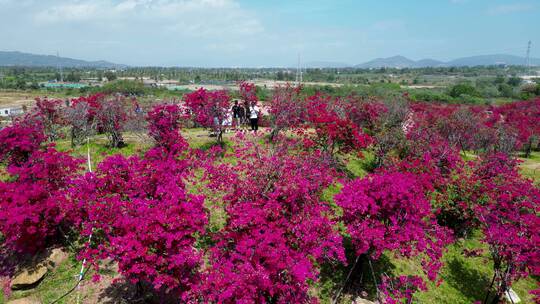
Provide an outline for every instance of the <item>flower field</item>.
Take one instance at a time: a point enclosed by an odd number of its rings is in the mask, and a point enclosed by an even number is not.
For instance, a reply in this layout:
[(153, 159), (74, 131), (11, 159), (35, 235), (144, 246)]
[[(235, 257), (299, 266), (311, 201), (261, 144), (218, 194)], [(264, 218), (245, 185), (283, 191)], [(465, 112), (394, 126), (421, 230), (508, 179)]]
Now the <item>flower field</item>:
[[(320, 93), (306, 94), (302, 87), (287, 85), (277, 87), (267, 101), (257, 101), (256, 86), (241, 82), (239, 92), (197, 90), (174, 102), (141, 104), (132, 96), (96, 94), (67, 100), (37, 99), (33, 109), (0, 131), (0, 251), (0, 279), (6, 300), (31, 293), (11, 289), (11, 281), (23, 263), (52, 248), (65, 247), (73, 258), (60, 269), (63, 277), (60, 290), (110, 278), (105, 265), (115, 264), (115, 279), (109, 286), (130, 286), (124, 300), (163, 303), (349, 303), (359, 297), (383, 303), (504, 303), (508, 290), (515, 290), (524, 303), (540, 303), (540, 290), (536, 280), (540, 274), (540, 193), (537, 168), (540, 146), (540, 98), (489, 106), (413, 102), (407, 94), (385, 100), (356, 96), (336, 97)], [(260, 103), (269, 114), (258, 118), (263, 128), (256, 132), (223, 125), (235, 98), (242, 104)], [(43, 291), (55, 274), (51, 274), (35, 289), (49, 303), (64, 293)], [(87, 289), (75, 289), (60, 302), (70, 303)], [(80, 282), (74, 277), (82, 266)], [(208, 129), (216, 138), (208, 137)]]

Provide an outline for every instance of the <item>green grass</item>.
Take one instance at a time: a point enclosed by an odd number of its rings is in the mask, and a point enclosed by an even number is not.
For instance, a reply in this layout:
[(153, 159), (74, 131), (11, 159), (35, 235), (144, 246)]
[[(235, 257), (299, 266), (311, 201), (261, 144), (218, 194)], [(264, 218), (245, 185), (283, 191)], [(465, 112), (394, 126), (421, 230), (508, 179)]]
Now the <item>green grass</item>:
[[(488, 248), (480, 241), (481, 235), (477, 233), (469, 239), (462, 239), (449, 246), (443, 257), (444, 265), (439, 273), (439, 279), (443, 279), (439, 286), (434, 282), (427, 281), (428, 291), (416, 292), (413, 302), (419, 304), (470, 304), (477, 300), (484, 300), (493, 273), (492, 269), (493, 265), (489, 256)], [(337, 266), (324, 266), (321, 272), (322, 277), (320, 282), (313, 287), (315, 293), (323, 303), (330, 303), (333, 296), (343, 284), (351, 266), (355, 261), (348, 249), (349, 267)], [(396, 257), (389, 253), (384, 253), (379, 260), (374, 262), (373, 266), (377, 277), (382, 273), (394, 276), (405, 275), (415, 275), (424, 276), (421, 266), (421, 258), (404, 259)], [(363, 291), (369, 294), (367, 298), (375, 300), (376, 294), (368, 264), (364, 261), (358, 264), (340, 298), (339, 304), (350, 303), (354, 297), (353, 295)], [(535, 278), (530, 277), (516, 281), (512, 287), (524, 304), (534, 303), (533, 298), (528, 292), (537, 288), (537, 282)], [(466, 257), (463, 253), (463, 248), (470, 249), (483, 248), (483, 253), (477, 257)], [(350, 249), (350, 244), (346, 237), (344, 246)]]
[(529, 158), (519, 158), (522, 162), (520, 165), (522, 174), (525, 176), (534, 180), (536, 184), (540, 183), (540, 151), (536, 151), (532, 152)]
[(149, 138), (147, 141), (136, 139), (135, 136), (126, 137), (125, 141), (126, 145), (120, 148), (112, 148), (108, 146), (107, 139), (103, 136), (94, 136), (90, 141), (89, 145), (85, 144), (78, 146), (72, 148), (70, 140), (59, 140), (55, 142), (56, 148), (60, 151), (67, 152), (76, 157), (86, 160), (88, 148), (89, 146), (91, 159), (93, 164), (96, 164), (100, 162), (106, 157), (111, 155), (120, 154), (126, 156), (144, 153), (152, 145), (152, 141)]
[(347, 171), (355, 177), (363, 177), (368, 174), (370, 169), (369, 167), (369, 163), (372, 159), (372, 156), (368, 154), (368, 155), (363, 156), (365, 157), (364, 159), (352, 158), (349, 159), (346, 164)]
[(0, 181), (4, 181), (4, 182), (8, 180), (9, 176), (5, 170), (5, 166), (4, 165), (0, 165)]
[[(200, 128), (191, 128), (189, 129), (183, 129), (180, 131), (182, 136), (187, 140), (191, 148), (196, 149), (207, 150), (213, 146), (218, 145), (216, 137), (211, 137), (208, 129)], [(223, 146), (227, 148), (227, 151), (232, 151), (233, 140), (236, 135), (236, 131), (232, 131), (223, 134)], [(260, 128), (259, 131), (262, 134), (266, 134), (269, 130), (266, 128)], [(245, 136), (251, 136), (251, 130)], [(262, 138), (260, 141), (264, 141)]]
[[(443, 260), (444, 265), (439, 275), (443, 282), (438, 286), (434, 283), (430, 282), (428, 285), (428, 291), (417, 293), (415, 297), (415, 303), (471, 303), (477, 300), (483, 300), (493, 274), (493, 264), (490, 259), (488, 247), (480, 241), (481, 235), (478, 233), (469, 239), (460, 240), (448, 247), (448, 252), (444, 255)], [(518, 281), (514, 283), (512, 288), (519, 296), (523, 303), (534, 303), (529, 291), (536, 288), (536, 280), (530, 277)], [(392, 262), (396, 267), (394, 272), (405, 274), (420, 274), (421, 270), (420, 265), (418, 260), (408, 260), (391, 258)], [(483, 254), (477, 257), (466, 257), (463, 253), (463, 248), (470, 249), (482, 248)]]
[(470, 151), (461, 151), (461, 156), (464, 161), (470, 161), (475, 160), (478, 156), (472, 152)]

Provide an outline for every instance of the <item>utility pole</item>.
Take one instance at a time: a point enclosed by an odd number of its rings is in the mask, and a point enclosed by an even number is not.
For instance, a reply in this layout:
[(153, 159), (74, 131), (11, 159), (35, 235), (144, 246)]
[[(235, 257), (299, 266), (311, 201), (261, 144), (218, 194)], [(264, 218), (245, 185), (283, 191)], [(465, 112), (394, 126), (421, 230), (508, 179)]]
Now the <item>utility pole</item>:
[(526, 70), (528, 75), (530, 75), (530, 53), (531, 45), (531, 41), (529, 40), (527, 49), (526, 58)]
[(297, 67), (296, 78), (296, 82), (297, 86), (301, 84), (302, 82), (302, 73), (301, 66), (300, 53), (298, 53), (298, 60)]
[(62, 82), (64, 81), (63, 79), (63, 72), (62, 67), (60, 63), (60, 60), (59, 53), (57, 50), (57, 60), (58, 58), (57, 67), (58, 68), (60, 75), (60, 82), (64, 83)]

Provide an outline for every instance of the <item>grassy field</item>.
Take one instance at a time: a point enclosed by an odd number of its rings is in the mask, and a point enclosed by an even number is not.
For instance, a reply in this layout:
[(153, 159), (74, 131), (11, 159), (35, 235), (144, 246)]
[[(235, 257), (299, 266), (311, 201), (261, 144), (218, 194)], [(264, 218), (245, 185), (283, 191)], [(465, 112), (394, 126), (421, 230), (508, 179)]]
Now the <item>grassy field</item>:
[(520, 164), (522, 171), (521, 171), (523, 175), (532, 179), (538, 184), (540, 183), (540, 152), (536, 151), (537, 152), (532, 152), (530, 157), (528, 158), (521, 158), (519, 159), (523, 162)]
[[(439, 274), (442, 282), (438, 287), (434, 282), (428, 285), (429, 290), (416, 294), (416, 303), (471, 303), (477, 300), (483, 300), (493, 274), (492, 267), (492, 263), (489, 257), (489, 252), (487, 246), (480, 242), (481, 234), (477, 233), (468, 239), (460, 239), (456, 243), (449, 246), (448, 251), (443, 258), (444, 266)], [(513, 286), (513, 290), (519, 295), (523, 303), (534, 303), (529, 291), (537, 288), (536, 281), (533, 277), (517, 281)], [(396, 266), (395, 273), (415, 274), (420, 272), (420, 266), (418, 261), (397, 260), (393, 260)], [(463, 253), (463, 248), (470, 249), (482, 248), (483, 252), (479, 257), (466, 257)]]
[[(486, 246), (480, 242), (481, 234), (477, 233), (466, 239), (461, 239), (449, 247), (443, 259), (444, 265), (440, 273), (442, 284), (428, 283), (428, 291), (417, 293), (414, 303), (468, 303), (483, 299), (492, 274), (492, 266)], [(71, 258), (63, 263), (56, 270), (49, 272), (36, 289), (14, 292), (10, 299), (33, 296), (48, 304), (58, 298), (73, 287), (80, 268), (80, 262), (76, 261), (74, 252), (71, 252)], [(56, 143), (59, 150), (68, 151), (78, 157), (85, 158), (89, 146), (94, 166), (108, 155), (119, 153), (125, 156), (144, 153), (153, 143), (148, 137), (128, 133), (123, 136), (127, 144), (124, 148), (114, 149), (108, 148), (106, 138), (102, 136), (95, 136), (88, 145), (83, 145), (72, 149), (68, 139), (60, 140)], [(79, 291), (83, 303), (101, 303), (105, 297), (114, 303), (115, 298), (120, 301), (124, 287), (111, 287), (112, 277), (117, 275), (112, 269), (101, 282), (95, 283), (90, 281), (90, 273)], [(339, 266), (328, 269), (323, 269), (326, 279), (313, 288), (313, 293), (319, 296), (323, 303), (330, 303), (332, 295), (341, 287), (350, 268)], [(404, 260), (395, 258), (391, 255), (386, 254), (374, 265), (376, 272), (392, 274), (422, 274), (419, 259)], [(183, 135), (194, 149), (205, 149), (215, 144), (215, 138), (209, 137), (207, 131), (202, 129), (190, 129), (181, 131)], [(353, 275), (343, 294), (340, 303), (349, 303), (354, 294), (358, 292), (359, 280), (363, 280), (363, 287), (372, 299), (375, 294), (372, 282), (367, 278), (363, 278)], [(521, 166), (523, 174), (540, 182), (540, 152), (535, 152), (529, 159), (523, 159)], [(225, 218), (218, 199), (211, 199), (207, 202), (210, 212), (210, 230), (217, 230), (224, 224)], [(347, 163), (347, 170), (351, 176), (361, 177), (367, 174), (367, 165), (372, 157), (368, 152), (364, 159), (350, 158)], [(536, 288), (536, 278), (527, 278), (516, 282), (513, 288), (522, 300), (522, 303), (533, 303), (528, 291)], [(341, 214), (339, 208), (333, 204), (333, 196), (340, 191), (339, 184), (326, 189), (321, 196), (332, 204), (336, 215)], [(476, 257), (468, 257), (463, 254), (463, 249), (482, 248), (484, 253)], [(72, 293), (58, 303), (74, 303), (77, 293)], [(229, 133), (224, 135), (226, 147), (230, 147), (233, 134)], [(472, 159), (474, 155), (466, 153), (465, 158)], [(0, 303), (6, 303), (5, 299), (0, 294)], [(201, 187), (192, 189), (199, 192)], [(365, 269), (365, 265), (359, 268)]]

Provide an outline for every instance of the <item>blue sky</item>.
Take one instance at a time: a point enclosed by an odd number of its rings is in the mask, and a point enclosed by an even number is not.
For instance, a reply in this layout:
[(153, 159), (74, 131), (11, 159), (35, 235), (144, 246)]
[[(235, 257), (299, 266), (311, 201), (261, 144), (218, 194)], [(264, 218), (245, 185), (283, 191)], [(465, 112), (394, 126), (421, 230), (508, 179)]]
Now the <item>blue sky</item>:
[(70, 1), (50, 0), (0, 0), (0, 50), (15, 50), (44, 54), (55, 54), (58, 50), (62, 56), (91, 60), (105, 60), (133, 65), (202, 66), (295, 66), (298, 52), (304, 62), (317, 61), (330, 61), (356, 64), (378, 57), (401, 55), (414, 59), (431, 58), (444, 60), (473, 55), (504, 53), (524, 56), (528, 39), (533, 41), (532, 57), (540, 57), (540, 0), (424, 0), (420, 1), (312, 0), (77, 0)]

